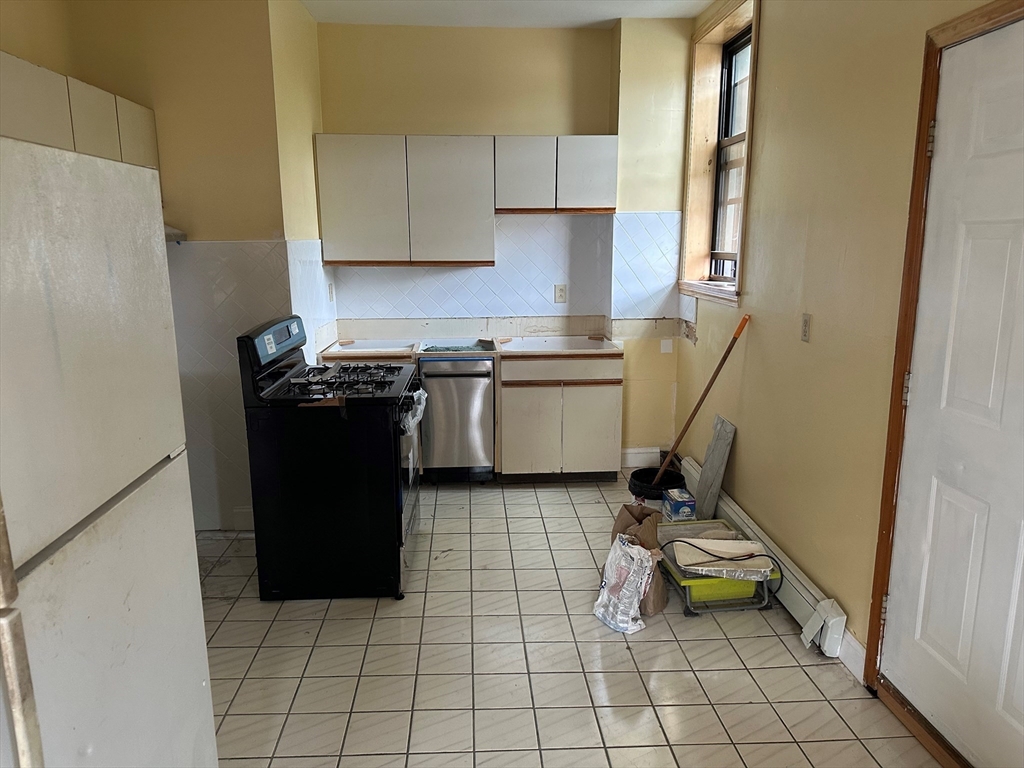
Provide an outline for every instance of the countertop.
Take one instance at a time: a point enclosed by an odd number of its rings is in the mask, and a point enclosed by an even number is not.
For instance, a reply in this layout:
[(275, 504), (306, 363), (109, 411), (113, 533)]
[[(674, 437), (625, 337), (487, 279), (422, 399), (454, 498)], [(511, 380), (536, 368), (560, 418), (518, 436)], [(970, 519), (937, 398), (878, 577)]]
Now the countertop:
[[(605, 339), (585, 336), (537, 336), (529, 337), (482, 339), (455, 338), (445, 339), (339, 340), (319, 354), (323, 361), (352, 360), (404, 361), (409, 363), (422, 356), (453, 357), (477, 356), (486, 357), (526, 358), (533, 359), (548, 357), (553, 359), (606, 357), (621, 358), (624, 354), (621, 346)], [(493, 350), (446, 352), (425, 352), (427, 347), (436, 345), (455, 346), (468, 346), (478, 342), (493, 345)]]

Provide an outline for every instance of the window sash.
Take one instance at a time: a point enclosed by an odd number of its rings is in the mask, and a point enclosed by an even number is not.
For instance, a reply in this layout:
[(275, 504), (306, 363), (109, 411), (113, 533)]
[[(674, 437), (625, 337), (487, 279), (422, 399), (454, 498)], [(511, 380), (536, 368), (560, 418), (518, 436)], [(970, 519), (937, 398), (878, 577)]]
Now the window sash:
[[(748, 29), (723, 46), (718, 144), (716, 151), (716, 166), (709, 274), (710, 279), (734, 280), (737, 272), (738, 246), (740, 241), (746, 184), (744, 173), (746, 165), (746, 114), (741, 125), (737, 126), (733, 111), (736, 89), (750, 82), (749, 74), (734, 83), (736, 55), (752, 44), (752, 31)], [(742, 131), (731, 136), (734, 127), (743, 127)]]

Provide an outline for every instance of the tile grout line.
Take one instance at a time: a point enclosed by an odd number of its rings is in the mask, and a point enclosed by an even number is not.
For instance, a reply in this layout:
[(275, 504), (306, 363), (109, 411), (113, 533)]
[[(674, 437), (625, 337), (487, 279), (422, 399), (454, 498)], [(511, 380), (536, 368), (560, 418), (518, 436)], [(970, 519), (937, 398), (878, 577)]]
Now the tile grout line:
[[(576, 634), (576, 630), (570, 618), (570, 630), (573, 636), (573, 644), (580, 662), (581, 673), (591, 702), (591, 713), (598, 731), (599, 736), (601, 740), (601, 748), (604, 754), (607, 764), (611, 766), (611, 755), (605, 734), (597, 714), (597, 706), (586, 668), (583, 662), (582, 655), (579, 645), (579, 640)], [(579, 522), (579, 515), (574, 503), (573, 506), (575, 515)], [(564, 602), (564, 588), (562, 591)], [(567, 610), (568, 612), (568, 604), (566, 603)], [(603, 569), (601, 572), (603, 579)]]

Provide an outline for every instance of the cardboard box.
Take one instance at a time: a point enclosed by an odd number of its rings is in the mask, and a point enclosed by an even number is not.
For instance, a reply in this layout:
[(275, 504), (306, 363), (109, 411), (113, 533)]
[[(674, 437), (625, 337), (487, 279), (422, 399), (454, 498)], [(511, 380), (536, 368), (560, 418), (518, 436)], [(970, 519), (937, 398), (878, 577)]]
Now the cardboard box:
[(663, 492), (662, 514), (666, 521), (676, 522), (696, 519), (696, 499), (684, 489), (670, 489)]

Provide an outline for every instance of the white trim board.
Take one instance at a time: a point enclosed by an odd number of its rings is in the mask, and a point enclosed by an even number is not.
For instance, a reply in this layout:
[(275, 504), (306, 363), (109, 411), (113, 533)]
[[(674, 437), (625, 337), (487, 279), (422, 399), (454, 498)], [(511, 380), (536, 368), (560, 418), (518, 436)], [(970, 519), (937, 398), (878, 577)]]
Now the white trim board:
[(652, 467), (660, 465), (660, 448), (656, 446), (654, 447), (624, 448), (621, 453), (621, 465), (623, 469), (629, 468)]
[[(723, 490), (719, 497), (715, 516), (730, 522), (751, 539), (761, 542), (765, 547), (781, 564), (784, 577), (783, 583), (777, 595), (779, 600), (802, 627), (814, 612), (818, 603), (828, 598), (762, 529)], [(838, 658), (862, 684), (866, 652), (865, 647), (846, 629)], [(692, 457), (687, 456), (682, 460), (682, 471), (689, 487), (695, 488), (702, 468)]]

